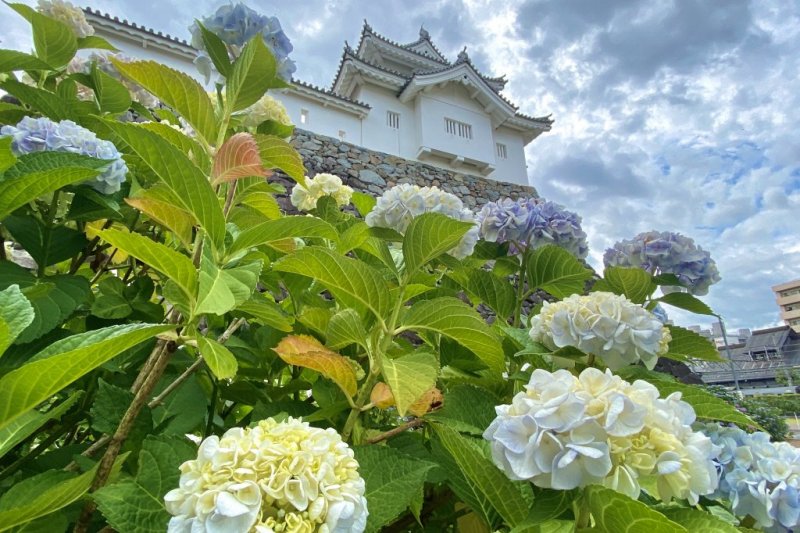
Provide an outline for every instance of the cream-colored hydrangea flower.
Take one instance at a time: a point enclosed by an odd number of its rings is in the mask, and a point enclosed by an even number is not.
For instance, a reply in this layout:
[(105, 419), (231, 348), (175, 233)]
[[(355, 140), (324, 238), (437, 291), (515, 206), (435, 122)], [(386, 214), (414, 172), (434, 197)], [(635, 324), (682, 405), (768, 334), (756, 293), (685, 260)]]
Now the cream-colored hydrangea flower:
[(267, 120), (271, 120), (287, 126), (292, 126), (293, 123), (283, 104), (268, 94), (264, 94), (255, 104), (235, 114), (241, 117), (241, 124), (246, 127), (256, 127), (263, 122)]
[(460, 259), (471, 255), (477, 242), (479, 234), (479, 228), (475, 221), (475, 215), (470, 209), (465, 207), (460, 198), (437, 187), (421, 187), (410, 184), (399, 184), (384, 192), (378, 199), (374, 208), (366, 217), (365, 222), (372, 227), (384, 227), (393, 229), (403, 235), (414, 218), (428, 212), (435, 212), (462, 221), (474, 223), (473, 227), (469, 229), (456, 247), (448, 252), (452, 255)]
[(607, 292), (594, 292), (587, 295), (572, 295), (561, 301), (553, 303), (545, 302), (540, 313), (531, 319), (530, 337), (553, 350), (567, 346), (572, 346), (601, 358), (605, 365), (613, 370), (641, 361), (650, 369), (654, 367), (659, 356), (667, 352), (671, 337), (668, 329), (652, 313), (622, 296)]
[(309, 211), (315, 208), (318, 200), (324, 196), (332, 196), (336, 202), (340, 207), (348, 204), (352, 196), (353, 192), (352, 188), (343, 184), (341, 178), (332, 174), (326, 173), (321, 173), (312, 178), (305, 177), (305, 186), (299, 183), (293, 187), (290, 199), (293, 206), (302, 211)]
[(79, 8), (63, 0), (39, 0), (37, 9), (40, 13), (64, 23), (70, 27), (75, 33), (77, 37), (81, 38), (94, 35), (94, 28), (87, 22), (84, 12)]
[(168, 525), (168, 533), (278, 533), (282, 532), (357, 533), (364, 531), (368, 514), (364, 481), (358, 473), (358, 465), (352, 451), (335, 430), (315, 428), (297, 419), (290, 418), (281, 423), (269, 418), (252, 428), (232, 428), (221, 437), (207, 437), (200, 445), (197, 459), (182, 463), (179, 487), (165, 494), (166, 509), (173, 516)]
[(517, 394), (510, 405), (496, 406), (497, 417), (483, 435), (490, 442), (494, 461), (511, 479), (530, 481), (540, 487), (567, 490), (592, 484), (602, 484), (637, 499), (644, 485), (663, 500), (685, 499), (695, 505), (700, 495), (710, 494), (716, 489), (717, 479), (713, 458), (717, 451), (709, 438), (691, 428), (696, 416), (691, 406), (682, 401), (679, 391), (662, 399), (654, 386), (640, 379), (631, 384), (612, 374), (588, 367), (577, 377), (563, 369), (553, 373), (540, 369), (534, 370), (525, 391)]

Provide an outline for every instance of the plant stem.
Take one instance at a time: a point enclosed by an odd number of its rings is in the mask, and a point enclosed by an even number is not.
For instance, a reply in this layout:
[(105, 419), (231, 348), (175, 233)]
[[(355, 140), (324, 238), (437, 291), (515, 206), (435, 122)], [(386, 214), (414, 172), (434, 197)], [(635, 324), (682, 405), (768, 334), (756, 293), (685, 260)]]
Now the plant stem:
[(416, 418), (412, 420), (374, 437), (367, 439), (366, 442), (370, 444), (374, 444), (400, 434), (410, 429), (423, 426), (426, 422), (423, 418)]
[(60, 190), (56, 190), (53, 194), (47, 213), (47, 218), (44, 229), (43, 235), (42, 252), (43, 252), (42, 263), (37, 265), (37, 276), (42, 278), (45, 274), (48, 252), (51, 242), (52, 232), (52, 228), (58, 209), (58, 202), (60, 194)]
[[(100, 236), (95, 236), (76, 259), (72, 263), (69, 270), (69, 274), (74, 274), (80, 267), (83, 262), (94, 252), (97, 245), (100, 241)], [(109, 229), (113, 224), (113, 220), (108, 219), (101, 229)]]
[(212, 380), (212, 391), (211, 400), (208, 407), (207, 414), (207, 420), (204, 432), (203, 438), (205, 439), (213, 433), (214, 421), (214, 417), (219, 393), (219, 389), (216, 381)]

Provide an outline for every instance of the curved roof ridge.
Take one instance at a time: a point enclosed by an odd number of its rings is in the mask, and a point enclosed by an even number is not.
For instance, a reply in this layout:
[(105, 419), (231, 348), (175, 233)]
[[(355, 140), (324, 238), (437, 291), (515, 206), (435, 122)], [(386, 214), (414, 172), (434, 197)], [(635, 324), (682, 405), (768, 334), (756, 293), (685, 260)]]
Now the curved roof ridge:
[(87, 14), (96, 16), (122, 25), (136, 30), (143, 31), (156, 37), (196, 50), (188, 41), (170, 35), (136, 23), (134, 22), (130, 22), (126, 19), (121, 19), (117, 16), (113, 16), (106, 12), (103, 12), (98, 9), (93, 9), (90, 7), (86, 7), (81, 9)]
[[(376, 38), (392, 46), (403, 49), (418, 56), (447, 65), (451, 63), (446, 58), (430, 40), (422, 37), (416, 41), (405, 45), (391, 39), (375, 31), (365, 18), (356, 50), (360, 48), (365, 36), (367, 33)], [(418, 44), (426, 40), (440, 57), (432, 57), (421, 53), (408, 47)]]
[(358, 56), (353, 48), (346, 42), (343, 52), (338, 65), (337, 70), (332, 82), (330, 90), (332, 91), (340, 77), (342, 71), (346, 60), (349, 59), (357, 61), (377, 70), (405, 79), (410, 79), (406, 75), (372, 63)]
[(367, 109), (371, 109), (370, 105), (364, 102), (336, 93), (331, 90), (320, 87), (311, 83), (292, 78), (291, 83), (294, 85), (300, 86), (344, 101), (356, 105), (363, 107)]

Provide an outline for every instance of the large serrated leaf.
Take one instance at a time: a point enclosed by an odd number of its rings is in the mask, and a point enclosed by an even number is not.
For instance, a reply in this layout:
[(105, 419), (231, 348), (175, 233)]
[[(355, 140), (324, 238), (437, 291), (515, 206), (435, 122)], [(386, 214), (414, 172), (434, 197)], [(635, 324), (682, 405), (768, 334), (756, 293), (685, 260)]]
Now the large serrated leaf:
[(555, 245), (546, 245), (533, 251), (528, 257), (525, 267), (529, 288), (536, 288), (544, 290), (556, 297), (562, 299), (570, 295), (583, 292), (585, 283), (592, 276), (592, 272), (584, 267), (579, 260), (566, 250)]
[[(258, 33), (247, 42), (239, 56), (234, 63), (226, 87), (226, 98), (233, 112), (247, 108), (261, 98), (269, 88), (275, 87), (277, 64), (273, 55), (266, 46), (262, 35)], [(279, 83), (280, 87), (285, 84)]]
[(0, 72), (8, 72), (22, 70), (26, 71), (41, 70), (51, 70), (52, 67), (40, 59), (32, 55), (13, 50), (0, 50)]
[(669, 344), (668, 351), (669, 356), (680, 360), (697, 359), (718, 362), (725, 361), (720, 355), (715, 345), (710, 341), (697, 333), (681, 327), (672, 325), (668, 326), (672, 339)]
[(255, 138), (259, 148), (262, 161), (265, 167), (280, 169), (297, 182), (302, 184), (304, 181), (305, 170), (302, 159), (296, 150), (287, 142), (283, 139), (275, 136), (257, 134)]
[(145, 122), (139, 124), (140, 127), (156, 133), (188, 155), (196, 163), (199, 168), (205, 172), (210, 171), (210, 162), (208, 158), (204, 156), (205, 152), (197, 140), (188, 136), (181, 130), (177, 129), (166, 122)]
[(606, 291), (625, 296), (634, 303), (641, 304), (651, 295), (656, 288), (656, 284), (652, 280), (652, 276), (645, 271), (639, 268), (617, 267), (607, 267), (604, 272), (604, 278), (598, 281), (593, 287), (592, 291)]
[(273, 349), (283, 361), (290, 365), (308, 368), (317, 372), (336, 383), (345, 393), (352, 397), (357, 393), (357, 383), (355, 371), (349, 362), (342, 356), (328, 349), (314, 338), (306, 335), (288, 335)]
[(195, 19), (195, 23), (200, 30), (204, 47), (218, 72), (226, 79), (230, 74), (232, 67), (226, 44), (214, 33), (210, 31), (199, 21)]
[(33, 30), (34, 46), (38, 57), (48, 64), (54, 67), (59, 67), (68, 63), (75, 55), (78, 46), (76, 37), (71, 28), (65, 23), (42, 14), (24, 4), (7, 4), (29, 21)]
[[(8, 79), (0, 83), (0, 88), (12, 95), (22, 102), (32, 107), (48, 118), (58, 121), (70, 118), (72, 114), (68, 103), (55, 94), (45, 90), (30, 86), (12, 79)], [(73, 107), (72, 111), (76, 111)]]
[(409, 329), (419, 331), (429, 331), (441, 334), (452, 339), (471, 351), (497, 373), (502, 372), (505, 366), (505, 358), (499, 341), (477, 312), (460, 300), (450, 297), (443, 297), (430, 300), (424, 300), (414, 304), (402, 319), (400, 325), (402, 330)]
[(440, 423), (460, 432), (468, 433), (480, 437), (495, 418), (495, 406), (501, 403), (492, 392), (477, 386), (465, 384), (459, 384), (446, 391), (442, 408), (429, 414), (426, 418)]
[(228, 139), (219, 149), (215, 155), (212, 171), (212, 186), (218, 184), (248, 177), (265, 177), (269, 173), (263, 167), (259, 153), (259, 148), (250, 133), (237, 133)]
[(244, 230), (238, 235), (229, 251), (229, 255), (254, 247), (290, 238), (299, 237), (303, 238), (316, 237), (334, 240), (338, 237), (335, 228), (328, 223), (318, 218), (303, 216), (287, 216), (275, 220), (271, 220)]
[(102, 113), (119, 114), (128, 110), (131, 105), (131, 99), (130, 92), (121, 82), (99, 69), (94, 64), (91, 75), (98, 104)]
[(595, 524), (593, 531), (600, 533), (638, 533), (642, 532), (655, 533), (686, 533), (687, 529), (646, 505), (614, 490), (596, 485), (591, 485), (585, 489), (585, 496)]
[(244, 302), (236, 307), (236, 312), (244, 314), (258, 322), (276, 329), (280, 331), (288, 332), (292, 331), (292, 322), (290, 317), (281, 309), (279, 305), (256, 292), (251, 299)]
[(661, 512), (670, 520), (681, 525), (691, 532), (716, 533), (742, 533), (736, 527), (709, 513), (690, 508), (672, 508), (670, 509), (665, 509)]
[(0, 318), (4, 326), (0, 332), (0, 356), (34, 320), (35, 316), (34, 309), (30, 302), (24, 295), (20, 289), (19, 285), (14, 284), (0, 291)]
[(330, 291), (344, 306), (355, 308), (361, 312), (368, 311), (380, 320), (384, 319), (391, 304), (389, 289), (381, 274), (375, 269), (360, 261), (339, 255), (329, 249), (318, 247), (310, 247), (301, 249), (289, 256), (282, 258), (273, 265), (273, 270), (293, 273), (312, 278)]
[(513, 527), (523, 522), (527, 516), (531, 490), (529, 485), (521, 482), (513, 482), (484, 455), (475, 441), (462, 436), (457, 432), (445, 426), (433, 424), (436, 437), (446, 451), (461, 469), (469, 485), (492, 505), (508, 525)]
[(361, 320), (356, 311), (352, 309), (343, 309), (332, 316), (328, 323), (326, 333), (326, 341), (327, 345), (334, 349), (339, 349), (352, 344), (356, 344), (366, 349), (367, 345), (367, 333)]
[(0, 459), (18, 444), (34, 433), (47, 422), (51, 420), (57, 420), (72, 407), (81, 395), (81, 391), (73, 394), (66, 400), (57, 405), (45, 413), (40, 412), (36, 410), (31, 410), (23, 414), (0, 430)]
[(122, 75), (136, 82), (176, 111), (201, 135), (210, 143), (216, 142), (217, 127), (213, 105), (203, 87), (195, 80), (186, 74), (154, 61), (142, 61), (126, 62), (113, 58), (112, 62)]
[(58, 225), (54, 227), (48, 227), (36, 217), (19, 215), (11, 215), (6, 217), (3, 223), (16, 242), (20, 244), (31, 256), (38, 266), (50, 266), (73, 257), (84, 249), (89, 243), (84, 233), (69, 227)]
[(404, 416), (410, 406), (426, 392), (434, 386), (440, 370), (435, 356), (429, 353), (420, 352), (407, 355), (394, 359), (383, 357), (382, 362), (382, 372), (385, 379), (392, 391), (399, 415)]
[(44, 171), (61, 169), (66, 167), (75, 168), (100, 169), (113, 162), (84, 155), (67, 152), (43, 151), (23, 154), (18, 157), (16, 163), (4, 173), (3, 178), (6, 179), (19, 177), (27, 174)]
[(493, 273), (482, 269), (477, 269), (468, 273), (465, 284), (468, 291), (487, 305), (502, 319), (507, 319), (513, 314), (515, 305), (516, 298), (513, 287), (506, 279), (502, 279)]
[(425, 213), (413, 219), (406, 231), (403, 241), (403, 253), (405, 260), (405, 267), (407, 272), (414, 272), (430, 261), (456, 247), (464, 235), (473, 225), (472, 223), (459, 221), (439, 213)]
[(123, 351), (174, 327), (169, 325), (136, 324), (124, 326), (114, 326), (76, 335), (55, 343), (38, 354), (33, 362), (28, 363), (0, 378), (0, 429), (16, 418), (84, 375), (112, 358)]
[(219, 379), (230, 379), (234, 377), (238, 369), (238, 363), (235, 357), (231, 351), (223, 345), (213, 339), (201, 336), (196, 337), (199, 352), (214, 375)]
[(369, 512), (366, 531), (375, 532), (392, 522), (411, 505), (413, 500), (422, 490), (428, 472), (436, 467), (435, 463), (416, 458), (391, 448), (382, 446), (361, 446), (354, 449), (356, 458), (359, 464), (359, 471), (366, 484), (365, 495)]
[(181, 150), (154, 132), (133, 124), (104, 121), (105, 125), (133, 151), (160, 179), (172, 192), (182, 208), (191, 213), (206, 232), (218, 250), (222, 250), (225, 233), (225, 220), (219, 201), (206, 176)]
[(108, 522), (115, 530), (130, 533), (163, 533), (170, 518), (164, 504), (164, 495), (170, 490), (177, 487), (180, 475), (179, 467), (184, 462), (196, 456), (196, 448), (183, 437), (147, 437), (138, 456), (138, 467), (135, 479), (127, 478), (104, 487), (92, 494), (99, 509)]
[(197, 272), (191, 259), (162, 244), (135, 233), (128, 233), (121, 230), (109, 228), (98, 233), (102, 239), (160, 272), (177, 284), (188, 298), (194, 299), (197, 293)]
[(86, 168), (62, 168), (21, 175), (13, 178), (7, 178), (0, 181), (0, 221), (18, 208), (46, 193), (52, 192), (66, 186), (88, 180), (96, 176), (100, 171)]
[(150, 196), (146, 190), (142, 190), (140, 195), (134, 198), (126, 198), (125, 202), (144, 213), (154, 221), (174, 233), (185, 247), (188, 249), (192, 246), (192, 233), (194, 220), (191, 214), (187, 211), (170, 203)]
[(715, 316), (715, 314), (708, 305), (689, 293), (677, 292), (672, 292), (665, 295), (655, 301), (666, 304), (698, 314)]

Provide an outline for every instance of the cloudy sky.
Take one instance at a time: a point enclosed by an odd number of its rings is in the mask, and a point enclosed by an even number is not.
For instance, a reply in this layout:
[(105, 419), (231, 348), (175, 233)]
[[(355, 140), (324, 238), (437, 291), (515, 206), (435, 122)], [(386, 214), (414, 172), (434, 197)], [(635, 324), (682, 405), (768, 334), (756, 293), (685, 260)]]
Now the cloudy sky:
[[(423, 23), (440, 49), (452, 59), (465, 44), (476, 66), (493, 75), (506, 74), (510, 81), (505, 92), (528, 115), (554, 114), (554, 129), (527, 147), (529, 179), (543, 197), (554, 200), (581, 214), (590, 239), (591, 262), (599, 267), (604, 249), (617, 241), (651, 229), (683, 232), (713, 254), (723, 278), (704, 299), (727, 320), (729, 328), (770, 326), (780, 323), (771, 285), (800, 277), (800, 4), (789, 0), (677, 0), (673, 1), (587, 0), (529, 1), (471, 0), (408, 1), (311, 0), (300, 2), (250, 1), (251, 8), (278, 15), (294, 44), (298, 78), (323, 86), (330, 85), (345, 39), (355, 45), (365, 17), (376, 31), (402, 43), (415, 40)], [(221, 2), (205, 0), (95, 0), (84, 4), (186, 39), (192, 18), (211, 13)], [(7, 13), (0, 21), (3, 47), (30, 49), (26, 24), (6, 7)], [(706, 323), (706, 319), (671, 312), (678, 324)]]

